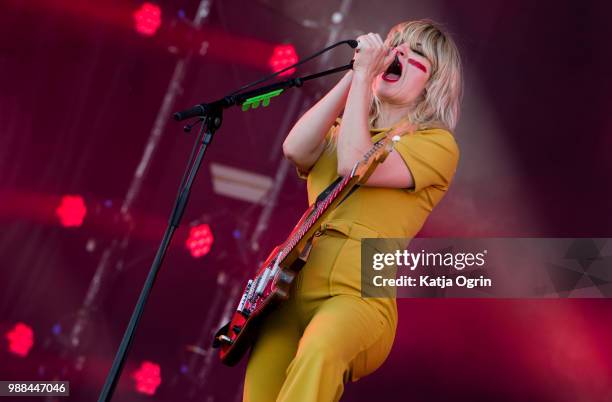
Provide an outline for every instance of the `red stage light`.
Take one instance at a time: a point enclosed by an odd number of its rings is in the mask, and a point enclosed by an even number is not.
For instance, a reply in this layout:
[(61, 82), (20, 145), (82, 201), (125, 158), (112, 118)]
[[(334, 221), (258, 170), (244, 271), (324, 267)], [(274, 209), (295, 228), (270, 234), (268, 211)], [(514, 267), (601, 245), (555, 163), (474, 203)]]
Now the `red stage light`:
[(9, 351), (14, 354), (23, 357), (27, 356), (34, 343), (34, 336), (32, 328), (25, 324), (20, 322), (15, 325), (5, 336), (9, 343)]
[(159, 6), (148, 2), (142, 4), (140, 8), (133, 13), (135, 28), (137, 32), (144, 36), (153, 36), (161, 25), (161, 10)]
[(191, 255), (195, 258), (201, 257), (207, 254), (210, 250), (212, 246), (214, 239), (212, 232), (208, 224), (201, 224), (191, 228), (189, 236), (186, 242), (186, 246), (190, 251)]
[(67, 195), (62, 197), (60, 205), (56, 208), (56, 214), (59, 218), (62, 226), (69, 227), (76, 227), (81, 226), (85, 217), (87, 210), (83, 198), (78, 195)]
[[(297, 54), (293, 45), (280, 45), (275, 47), (272, 55), (269, 60), (269, 64), (273, 71), (276, 72), (291, 65), (296, 63), (298, 60)], [(295, 71), (295, 67), (280, 74), (280, 76), (285, 76), (293, 74)]]
[(133, 373), (132, 377), (136, 382), (136, 391), (143, 394), (150, 395), (154, 395), (157, 388), (161, 383), (160, 367), (158, 364), (148, 361), (144, 361), (139, 368)]

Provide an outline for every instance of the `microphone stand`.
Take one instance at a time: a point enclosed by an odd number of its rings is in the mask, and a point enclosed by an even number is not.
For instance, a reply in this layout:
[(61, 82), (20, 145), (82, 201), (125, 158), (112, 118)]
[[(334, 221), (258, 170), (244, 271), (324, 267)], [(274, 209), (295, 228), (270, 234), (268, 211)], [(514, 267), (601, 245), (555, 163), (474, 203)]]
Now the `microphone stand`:
[(206, 103), (198, 104), (189, 109), (177, 112), (173, 116), (175, 120), (180, 121), (193, 117), (200, 116), (206, 116), (209, 110), (220, 108), (224, 109), (236, 105), (242, 105), (244, 111), (249, 110), (244, 105), (253, 105), (253, 109), (259, 106), (259, 102), (263, 101), (264, 107), (268, 105), (269, 98), (280, 95), (286, 89), (293, 87), (301, 87), (304, 82), (324, 76), (346, 70), (351, 69), (353, 65), (353, 60), (349, 64), (339, 67), (306, 76), (289, 79), (238, 94), (234, 95), (230, 95), (210, 103)]
[[(216, 131), (220, 128), (224, 109), (237, 105), (242, 105), (242, 110), (246, 111), (250, 108), (256, 108), (262, 103), (264, 107), (268, 105), (271, 97), (279, 96), (285, 89), (302, 86), (304, 82), (324, 76), (352, 68), (353, 61), (346, 65), (306, 76), (290, 79), (244, 92), (230, 95), (210, 103), (201, 103), (189, 109), (173, 114), (175, 120), (179, 121), (198, 116), (202, 124), (180, 185), (178, 194), (166, 229), (130, 319), (97, 402), (106, 402), (110, 401), (117, 384), (134, 337), (136, 328), (139, 322), (150, 293), (175, 231), (178, 227), (186, 207), (194, 180), (200, 167), (206, 151)], [(195, 149), (198, 150), (194, 160)]]

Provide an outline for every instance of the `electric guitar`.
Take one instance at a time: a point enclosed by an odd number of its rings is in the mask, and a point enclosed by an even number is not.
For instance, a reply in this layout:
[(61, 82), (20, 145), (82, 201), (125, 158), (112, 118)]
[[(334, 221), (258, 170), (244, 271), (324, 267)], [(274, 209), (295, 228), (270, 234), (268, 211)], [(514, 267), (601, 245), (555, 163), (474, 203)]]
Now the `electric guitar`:
[(320, 227), (321, 220), (346, 197), (357, 184), (365, 183), (378, 164), (383, 162), (399, 138), (399, 127), (388, 132), (386, 136), (375, 144), (353, 168), (349, 175), (339, 178), (324, 190), (302, 216), (286, 240), (281, 244), (275, 247), (257, 271), (255, 276), (247, 282), (236, 310), (233, 314), (231, 321), (218, 330), (213, 341), (213, 348), (219, 348), (220, 361), (229, 366), (235, 365), (250, 348), (257, 335), (259, 324), (264, 316), (278, 304), (289, 297), (289, 290), (294, 279), (306, 262), (312, 246), (312, 238)]

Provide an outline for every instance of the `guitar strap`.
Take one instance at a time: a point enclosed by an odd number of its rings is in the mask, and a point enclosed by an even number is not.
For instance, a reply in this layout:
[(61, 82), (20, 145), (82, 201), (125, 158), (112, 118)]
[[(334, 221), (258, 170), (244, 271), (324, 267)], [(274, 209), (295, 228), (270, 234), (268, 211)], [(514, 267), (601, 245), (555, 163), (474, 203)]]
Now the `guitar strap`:
[[(327, 196), (343, 178), (342, 176), (339, 176), (336, 180), (332, 182), (329, 186), (318, 195), (315, 201), (315, 203), (321, 201), (327, 197)], [(342, 199), (338, 205), (339, 205), (347, 199), (356, 189), (360, 187), (357, 183), (351, 189), (347, 195)]]
[(343, 178), (340, 175), (336, 180), (331, 183), (328, 187), (319, 194), (315, 201), (315, 203), (321, 201), (327, 197), (327, 196)]

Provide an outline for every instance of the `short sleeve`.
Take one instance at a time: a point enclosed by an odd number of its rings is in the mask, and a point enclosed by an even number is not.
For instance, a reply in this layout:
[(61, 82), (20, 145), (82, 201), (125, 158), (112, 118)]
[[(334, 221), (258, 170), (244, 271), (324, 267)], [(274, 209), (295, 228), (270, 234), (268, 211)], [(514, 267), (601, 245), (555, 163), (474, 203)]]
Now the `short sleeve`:
[(399, 153), (410, 171), (414, 182), (414, 188), (409, 190), (416, 192), (431, 186), (442, 188), (448, 187), (455, 173), (459, 157), (459, 149), (452, 134), (446, 130), (440, 129), (432, 129), (430, 130), (420, 131), (402, 136), (395, 146), (395, 150)]
[[(331, 140), (332, 135), (334, 132), (339, 127), (341, 120), (339, 116), (327, 132), (324, 138), (326, 143)], [(300, 169), (300, 168), (296, 166), (295, 168), (297, 173), (297, 175), (300, 179), (307, 180), (309, 172), (314, 167), (314, 163), (308, 171), (304, 171)]]

